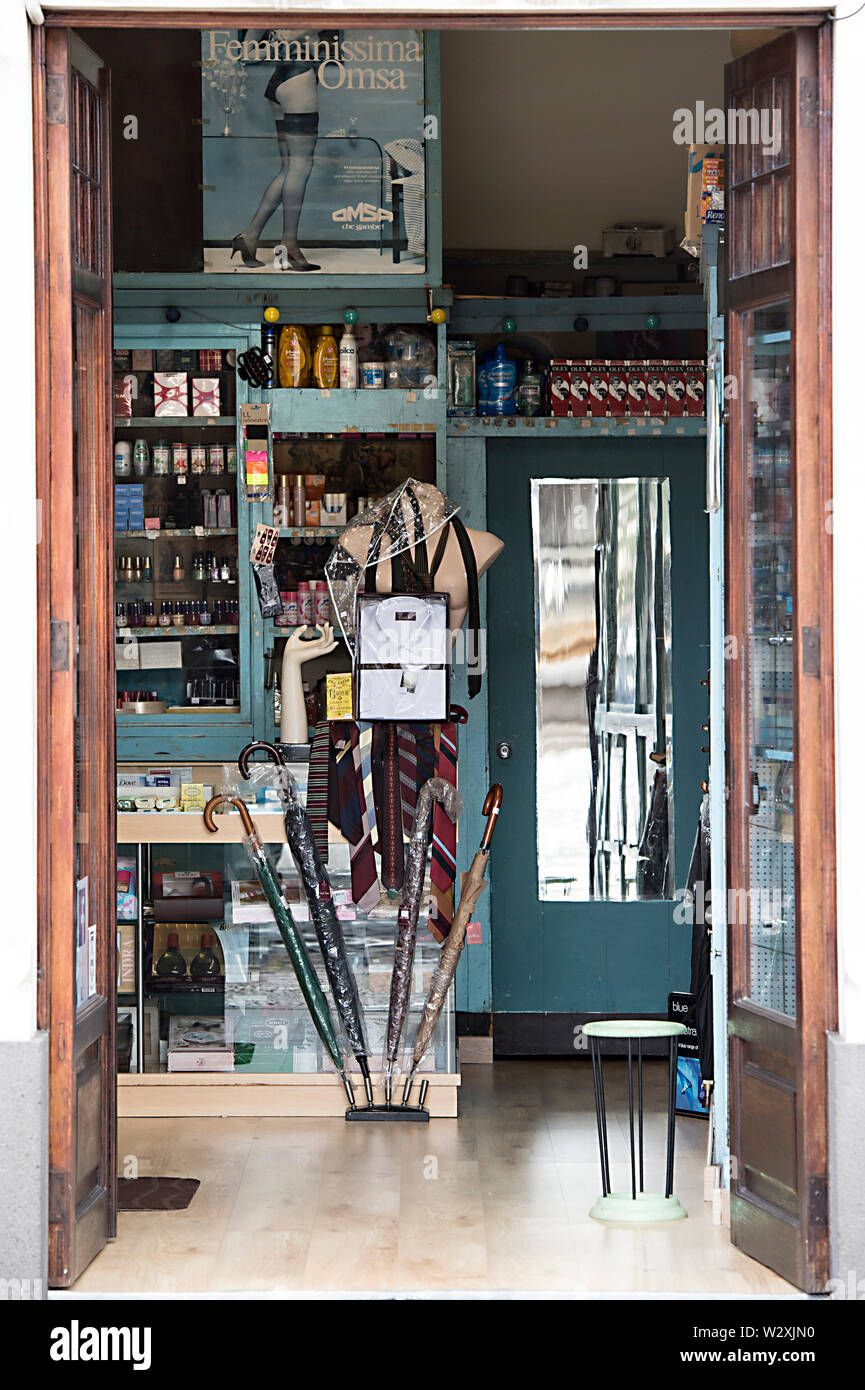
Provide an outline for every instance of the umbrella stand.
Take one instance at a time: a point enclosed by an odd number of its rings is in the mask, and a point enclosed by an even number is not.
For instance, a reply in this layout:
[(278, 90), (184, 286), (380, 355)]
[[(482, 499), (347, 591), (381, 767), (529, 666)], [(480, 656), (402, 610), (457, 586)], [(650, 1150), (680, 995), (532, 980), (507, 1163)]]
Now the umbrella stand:
[(418, 795), (414, 827), (407, 847), (403, 897), (399, 913), (385, 1045), (385, 1104), (354, 1110), (346, 1117), (353, 1120), (428, 1122), (430, 1114), (422, 1107), (393, 1106), (391, 1102), (393, 1076), (402, 1030), (408, 1010), (418, 920), (425, 873), (433, 802), (439, 800), (454, 822), (462, 810), (462, 801), (455, 787), (444, 778), (432, 778), (425, 782)]
[(257, 875), (266, 896), (290, 959), (302, 993), (317, 1031), (340, 1077), (352, 1111), (356, 1108), (352, 1085), (346, 1073), (343, 1059), (325, 997), (272, 865), (246, 805), (240, 798), (227, 795), (216, 795), (209, 800), (203, 812), (204, 823), (210, 832), (216, 833), (219, 829), (214, 819), (214, 811), (218, 806), (226, 804), (234, 806), (241, 816), (247, 843)]
[[(450, 931), (442, 947), (439, 963), (433, 977), (413, 1044), (412, 1066), (405, 1083), (401, 1107), (409, 1113), (414, 1113), (414, 1108), (407, 1105), (417, 1069), (429, 1046), (464, 946), (468, 923), (478, 900), (486, 885), (485, 875), (493, 833), (502, 802), (503, 790), (501, 784), (492, 784), (483, 803), (482, 814), (487, 817), (487, 823), (477, 852), (462, 882), (460, 900)], [(423, 1107), (428, 1082), (422, 1081), (418, 1107)]]
[(238, 759), (238, 768), (244, 779), (248, 779), (250, 759), (256, 751), (264, 751), (280, 771), (279, 788), (287, 841), (300, 875), (333, 998), (362, 1077), (368, 1105), (373, 1105), (372, 1087), (360, 1005), (356, 985), (349, 965), (343, 933), (333, 901), (329, 878), (315, 842), (307, 813), (298, 795), (281, 746), (266, 741), (257, 741), (246, 745)]

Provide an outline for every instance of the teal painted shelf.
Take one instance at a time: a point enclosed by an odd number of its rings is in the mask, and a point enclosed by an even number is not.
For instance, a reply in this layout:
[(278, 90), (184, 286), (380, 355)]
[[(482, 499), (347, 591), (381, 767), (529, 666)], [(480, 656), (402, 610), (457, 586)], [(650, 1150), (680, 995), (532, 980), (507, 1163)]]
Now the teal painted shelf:
[(536, 437), (549, 434), (559, 438), (580, 436), (651, 437), (697, 437), (706, 435), (706, 417), (544, 417), (526, 418), (512, 416), (508, 417), (450, 417), (447, 422), (448, 438), (489, 438), (510, 434), (520, 437)]
[(433, 431), (444, 419), (444, 399), (426, 397), (423, 389), (344, 390), (278, 389), (260, 391), (260, 400), (271, 405), (271, 423), (273, 430), (279, 432), (346, 433), (364, 433)]
[(145, 627), (117, 629), (117, 638), (125, 640), (144, 640), (173, 638), (178, 639), (185, 636), (195, 636), (205, 634), (226, 635), (237, 634), (240, 630), (238, 625), (189, 625), (182, 627), (149, 628)]
[(161, 538), (168, 538), (172, 539), (183, 538), (207, 539), (222, 536), (233, 536), (238, 534), (237, 528), (193, 528), (187, 529), (130, 530), (115, 530), (115, 537), (120, 538), (154, 540)]
[(281, 539), (302, 538), (338, 538), (342, 533), (345, 527), (311, 527), (279, 527), (279, 534)]
[(115, 416), (114, 423), (115, 429), (126, 428), (135, 429), (146, 428), (168, 430), (175, 427), (235, 428), (236, 424), (236, 416), (156, 416), (134, 417)]

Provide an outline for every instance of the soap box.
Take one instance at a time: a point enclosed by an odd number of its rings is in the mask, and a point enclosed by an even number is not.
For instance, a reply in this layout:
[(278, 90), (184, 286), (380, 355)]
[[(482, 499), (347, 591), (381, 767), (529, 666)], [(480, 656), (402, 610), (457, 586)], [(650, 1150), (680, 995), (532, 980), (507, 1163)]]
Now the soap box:
[(604, 359), (594, 359), (588, 364), (589, 374), (589, 412), (594, 417), (606, 416), (608, 412), (609, 378), (608, 362)]
[(666, 365), (665, 381), (667, 412), (672, 417), (682, 417), (686, 412), (686, 385), (684, 367), (684, 363), (680, 361), (668, 361)]
[(663, 416), (667, 414), (666, 387), (666, 370), (665, 363), (661, 361), (647, 361), (645, 365), (646, 375), (646, 393), (647, 415), (654, 417)]
[(586, 361), (581, 363), (572, 363), (570, 370), (570, 391), (571, 415), (577, 417), (586, 417), (591, 413), (590, 402), (590, 394), (589, 365)]
[(569, 416), (571, 412), (571, 363), (567, 360), (553, 360), (550, 365), (550, 408), (552, 416), (563, 417)]
[(633, 417), (643, 417), (647, 412), (646, 398), (647, 394), (647, 388), (645, 363), (632, 361), (629, 365), (627, 373), (628, 387), (628, 402), (629, 414)]
[(685, 390), (685, 413), (689, 416), (705, 416), (706, 365), (701, 359), (689, 359), (684, 364)]
[(630, 364), (623, 360), (611, 360), (609, 364), (608, 379), (608, 407), (610, 416), (624, 417), (628, 412), (628, 385), (627, 370)]

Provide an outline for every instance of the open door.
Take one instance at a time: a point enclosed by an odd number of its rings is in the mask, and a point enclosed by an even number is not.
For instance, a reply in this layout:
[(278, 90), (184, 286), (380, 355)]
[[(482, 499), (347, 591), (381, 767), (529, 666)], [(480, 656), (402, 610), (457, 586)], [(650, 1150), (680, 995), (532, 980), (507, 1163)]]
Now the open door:
[(70, 1286), (115, 1230), (115, 941), (113, 627), (111, 548), (113, 519), (111, 327), (108, 153), (108, 74), (94, 54), (64, 28), (34, 29), (34, 95), (36, 120), (38, 493), (41, 509), (38, 583), (51, 620), (40, 619), (39, 647), (40, 813), (40, 1027), (50, 1029), (49, 1283)]
[[(833, 679), (832, 668), (828, 302), (829, 246), (828, 117), (829, 28), (796, 30), (727, 66), (727, 131), (729, 368), (737, 387), (729, 406), (727, 477), (728, 910), (730, 957), (731, 1222), (733, 1242), (804, 1290), (820, 1291), (828, 1278), (826, 1031), (835, 1026)], [(763, 127), (746, 113), (769, 112)]]

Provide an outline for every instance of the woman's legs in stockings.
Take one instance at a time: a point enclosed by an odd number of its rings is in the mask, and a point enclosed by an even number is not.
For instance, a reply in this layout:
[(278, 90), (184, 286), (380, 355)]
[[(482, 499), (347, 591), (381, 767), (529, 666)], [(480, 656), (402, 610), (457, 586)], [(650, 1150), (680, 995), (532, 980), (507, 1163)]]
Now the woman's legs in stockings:
[(290, 253), (298, 254), (298, 226), (305, 192), (311, 170), (317, 135), (318, 115), (317, 77), (313, 70), (286, 79), (274, 92), (274, 100), (268, 102), (275, 119), (281, 166), (280, 171), (267, 186), (255, 214), (240, 236), (252, 247), (256, 246), (268, 221), (281, 204), (283, 215), (282, 242)]

